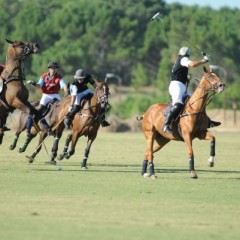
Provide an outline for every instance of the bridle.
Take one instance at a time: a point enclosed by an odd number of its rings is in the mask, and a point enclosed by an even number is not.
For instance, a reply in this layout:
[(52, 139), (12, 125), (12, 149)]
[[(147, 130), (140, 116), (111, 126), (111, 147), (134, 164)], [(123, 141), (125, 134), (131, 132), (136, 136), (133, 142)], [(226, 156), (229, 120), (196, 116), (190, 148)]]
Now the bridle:
[(100, 104), (101, 108), (101, 109), (105, 109), (108, 103), (108, 95), (109, 93), (108, 88), (106, 84), (102, 83), (102, 86), (100, 87), (97, 86), (95, 89), (95, 90), (97, 93), (97, 104)]
[[(25, 80), (24, 67), (24, 62), (23, 62), (26, 56), (32, 53), (34, 53), (34, 47), (30, 45), (18, 45), (16, 46), (12, 45), (12, 47), (16, 53), (16, 48), (20, 48), (23, 49), (20, 54), (16, 55), (13, 57), (11, 57), (7, 56), (5, 65), (16, 62), (20, 63), (19, 64), (14, 66), (11, 71), (11, 72), (7, 74), (5, 78), (6, 84), (14, 80), (21, 80), (19, 81)], [(21, 72), (20, 76), (17, 76), (13, 75), (13, 74), (17, 68), (21, 67), (20, 74)]]

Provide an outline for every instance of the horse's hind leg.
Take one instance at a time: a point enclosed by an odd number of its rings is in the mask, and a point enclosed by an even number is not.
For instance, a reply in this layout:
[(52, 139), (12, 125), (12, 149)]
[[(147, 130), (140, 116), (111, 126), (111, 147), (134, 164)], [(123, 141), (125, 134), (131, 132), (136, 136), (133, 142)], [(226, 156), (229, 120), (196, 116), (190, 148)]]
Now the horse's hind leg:
[(209, 132), (207, 130), (206, 134), (203, 134), (205, 135), (199, 137), (199, 139), (204, 140), (209, 140), (210, 142), (210, 156), (208, 160), (208, 165), (209, 167), (213, 167), (214, 165), (215, 149), (216, 140), (214, 135), (213, 135)]
[[(147, 140), (147, 148), (145, 154), (145, 160), (143, 161), (142, 170), (142, 175), (145, 177), (149, 177), (156, 178), (154, 167), (153, 158), (153, 153), (154, 153), (160, 150), (163, 146), (167, 144), (170, 140), (165, 138), (162, 136), (157, 132), (153, 133), (154, 132), (150, 132), (146, 133), (145, 131), (145, 137)], [(147, 172), (147, 165), (149, 165), (149, 170), (150, 172), (148, 176)]]

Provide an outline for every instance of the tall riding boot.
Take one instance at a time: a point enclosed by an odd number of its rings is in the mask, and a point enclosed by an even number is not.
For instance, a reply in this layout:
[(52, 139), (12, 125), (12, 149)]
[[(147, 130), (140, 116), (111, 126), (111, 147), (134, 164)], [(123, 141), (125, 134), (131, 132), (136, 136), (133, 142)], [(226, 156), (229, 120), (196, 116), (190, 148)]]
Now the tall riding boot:
[(171, 123), (174, 117), (176, 117), (180, 112), (183, 106), (183, 104), (179, 103), (175, 103), (173, 107), (171, 109), (167, 116), (163, 126), (163, 131), (169, 134), (172, 134), (172, 130), (170, 130), (169, 126)]
[(102, 114), (101, 122), (101, 126), (104, 127), (110, 126), (110, 123), (109, 122), (105, 120), (105, 113)]
[(70, 129), (72, 121), (75, 115), (80, 109), (80, 105), (74, 105), (72, 109), (70, 111), (65, 117), (64, 120), (64, 124), (67, 129)]
[(41, 104), (39, 111), (40, 117), (40, 121), (41, 123), (47, 131), (49, 136), (54, 136), (54, 131), (52, 131), (51, 127), (50, 127), (45, 118), (44, 113), (46, 110), (46, 106), (42, 105)]

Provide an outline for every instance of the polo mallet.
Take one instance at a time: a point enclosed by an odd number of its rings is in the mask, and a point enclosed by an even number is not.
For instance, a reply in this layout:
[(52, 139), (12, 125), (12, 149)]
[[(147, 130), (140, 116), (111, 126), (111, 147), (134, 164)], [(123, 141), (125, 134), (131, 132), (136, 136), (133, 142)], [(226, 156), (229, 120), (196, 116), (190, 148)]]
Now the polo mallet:
[(160, 16), (160, 12), (157, 12), (153, 17), (152, 15), (151, 21), (157, 20), (158, 21), (162, 21), (161, 17)]

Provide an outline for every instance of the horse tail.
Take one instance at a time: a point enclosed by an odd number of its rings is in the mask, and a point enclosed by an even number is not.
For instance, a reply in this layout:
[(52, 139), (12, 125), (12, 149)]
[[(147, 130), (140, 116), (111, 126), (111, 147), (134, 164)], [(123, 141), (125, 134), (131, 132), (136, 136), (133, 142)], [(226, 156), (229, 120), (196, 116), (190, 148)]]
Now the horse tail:
[(136, 120), (141, 121), (143, 119), (144, 115), (140, 115), (142, 116), (138, 116), (137, 115)]

